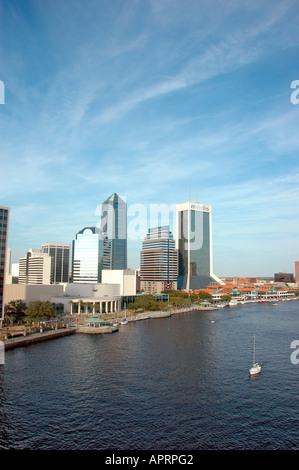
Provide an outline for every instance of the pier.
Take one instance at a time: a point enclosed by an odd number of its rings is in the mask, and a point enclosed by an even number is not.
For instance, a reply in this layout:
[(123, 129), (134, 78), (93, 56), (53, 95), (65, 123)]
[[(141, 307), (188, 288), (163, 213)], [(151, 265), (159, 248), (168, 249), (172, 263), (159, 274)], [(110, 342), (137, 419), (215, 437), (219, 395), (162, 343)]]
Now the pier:
[(40, 333), (36, 333), (14, 338), (7, 339), (3, 341), (5, 350), (7, 350), (19, 347), (27, 346), (27, 345), (62, 337), (76, 333), (76, 327), (70, 328), (62, 328), (57, 330), (53, 330)]

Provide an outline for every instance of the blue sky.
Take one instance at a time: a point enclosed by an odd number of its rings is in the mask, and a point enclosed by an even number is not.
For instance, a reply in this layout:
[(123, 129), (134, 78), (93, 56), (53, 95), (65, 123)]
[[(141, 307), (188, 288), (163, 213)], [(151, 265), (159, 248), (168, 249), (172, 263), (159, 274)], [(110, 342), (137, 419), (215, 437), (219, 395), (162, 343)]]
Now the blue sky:
[[(291, 103), (291, 82), (299, 79), (299, 1), (256, 0), (240, 1), (195, 0), (0, 0), (0, 78), (5, 86), (5, 103), (0, 105), (0, 147), (1, 169), (0, 204), (11, 208), (9, 240), (13, 263), (30, 248), (38, 248), (46, 241), (71, 242), (80, 229), (98, 222), (96, 207), (114, 192), (126, 196), (128, 206), (139, 204), (147, 208), (152, 204), (176, 204), (190, 200), (212, 205), (214, 271), (218, 276), (235, 275), (271, 276), (278, 271), (294, 272), (294, 261), (299, 259), (299, 131), (299, 105)], [(129, 240), (129, 267), (138, 268), (142, 240)]]

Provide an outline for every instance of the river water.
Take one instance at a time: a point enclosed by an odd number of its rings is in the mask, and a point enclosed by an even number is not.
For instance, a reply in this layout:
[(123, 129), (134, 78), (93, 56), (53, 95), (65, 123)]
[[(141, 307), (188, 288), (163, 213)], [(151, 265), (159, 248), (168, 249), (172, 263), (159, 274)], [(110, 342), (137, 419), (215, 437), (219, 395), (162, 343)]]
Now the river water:
[[(110, 449), (123, 450), (180, 449), (184, 450), (275, 449), (299, 449), (299, 366), (291, 361), (291, 343), (299, 338), (299, 301), (288, 301), (277, 305), (256, 303), (210, 311), (196, 311), (174, 315), (168, 318), (137, 321), (120, 327), (117, 333), (102, 335), (77, 334), (5, 352), (5, 365), (0, 365), (0, 449), (79, 450), (93, 450)], [(250, 379), (248, 371), (252, 362), (253, 334), (256, 334), (256, 358), (262, 366), (262, 374)]]

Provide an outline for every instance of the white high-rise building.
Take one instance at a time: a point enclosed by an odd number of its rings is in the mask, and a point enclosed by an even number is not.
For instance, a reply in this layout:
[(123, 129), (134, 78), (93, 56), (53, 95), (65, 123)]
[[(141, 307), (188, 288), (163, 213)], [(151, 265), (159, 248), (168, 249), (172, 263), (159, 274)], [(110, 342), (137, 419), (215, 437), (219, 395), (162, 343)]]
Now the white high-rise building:
[(204, 288), (210, 284), (224, 284), (219, 278), (213, 274), (212, 232), (212, 228), (211, 205), (189, 202), (177, 204), (177, 248), (179, 252), (178, 288), (189, 290), (196, 288)]
[(19, 284), (50, 284), (51, 280), (51, 258), (47, 253), (43, 253), (41, 249), (30, 249), (24, 257), (19, 259)]

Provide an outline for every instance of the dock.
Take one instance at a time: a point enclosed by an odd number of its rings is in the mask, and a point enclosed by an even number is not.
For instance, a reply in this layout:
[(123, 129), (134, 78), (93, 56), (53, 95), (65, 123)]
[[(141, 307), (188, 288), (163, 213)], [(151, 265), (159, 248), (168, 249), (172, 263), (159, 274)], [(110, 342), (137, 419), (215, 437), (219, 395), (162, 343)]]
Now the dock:
[(25, 336), (21, 336), (14, 338), (7, 339), (3, 341), (4, 347), (5, 350), (9, 350), (14, 348), (21, 347), (40, 342), (50, 340), (57, 338), (67, 336), (76, 333), (76, 327), (70, 328), (63, 328), (55, 330), (48, 331), (40, 333), (29, 334)]

